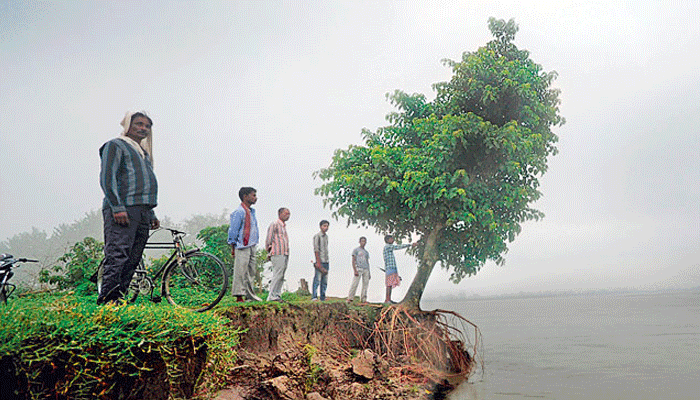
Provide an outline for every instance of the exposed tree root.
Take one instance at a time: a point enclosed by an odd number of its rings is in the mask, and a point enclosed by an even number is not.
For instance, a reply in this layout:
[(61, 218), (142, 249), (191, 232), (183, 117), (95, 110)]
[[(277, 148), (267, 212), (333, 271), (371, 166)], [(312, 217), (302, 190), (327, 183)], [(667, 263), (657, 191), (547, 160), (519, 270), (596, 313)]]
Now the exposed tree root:
[[(253, 306), (245, 309), (233, 308), (225, 312), (234, 325), (249, 329), (243, 336), (239, 352), (241, 369), (232, 370), (230, 391), (237, 393), (237, 397), (219, 397), (220, 400), (233, 398), (249, 400), (266, 399), (304, 399), (313, 392), (325, 399), (383, 399), (387, 400), (428, 399), (442, 399), (449, 390), (473, 374), (477, 364), (474, 360), (480, 358), (480, 332), (476, 326), (456, 313), (442, 310), (422, 311), (398, 305), (387, 307), (379, 305), (348, 307), (343, 301), (301, 306), (291, 304), (278, 307)], [(473, 341), (469, 333), (474, 332)]]
[[(353, 319), (360, 329), (349, 332), (364, 331), (362, 337), (355, 338), (362, 341), (364, 348), (369, 348), (391, 362), (392, 367), (406, 372), (406, 375), (416, 375), (426, 377), (436, 384), (447, 379), (451, 382), (466, 379), (475, 371), (475, 359), (481, 359), (479, 350), (481, 334), (477, 326), (455, 312), (446, 310), (418, 311), (398, 305), (384, 308), (372, 326), (367, 326), (366, 321)], [(473, 328), (474, 336), (473, 344), (466, 330), (467, 325)], [(448, 315), (453, 320), (459, 322), (461, 326), (455, 327), (448, 322)], [(466, 344), (471, 350), (471, 354), (467, 351)]]

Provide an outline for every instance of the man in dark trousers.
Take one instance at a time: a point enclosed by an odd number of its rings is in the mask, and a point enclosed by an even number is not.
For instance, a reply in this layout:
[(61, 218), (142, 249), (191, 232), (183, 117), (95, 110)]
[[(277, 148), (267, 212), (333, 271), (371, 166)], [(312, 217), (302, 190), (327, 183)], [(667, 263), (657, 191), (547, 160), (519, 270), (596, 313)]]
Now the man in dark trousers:
[(152, 141), (152, 120), (143, 112), (132, 113), (128, 112), (121, 123), (124, 129), (120, 136), (105, 143), (100, 149), (101, 164), (100, 183), (105, 196), (102, 209), (104, 222), (105, 257), (103, 267), (102, 286), (97, 300), (98, 304), (112, 303), (116, 305), (126, 292), (135, 270), (141, 259), (148, 237), (149, 229), (158, 229), (160, 224), (153, 210), (157, 203), (157, 181), (154, 173), (151, 147)]

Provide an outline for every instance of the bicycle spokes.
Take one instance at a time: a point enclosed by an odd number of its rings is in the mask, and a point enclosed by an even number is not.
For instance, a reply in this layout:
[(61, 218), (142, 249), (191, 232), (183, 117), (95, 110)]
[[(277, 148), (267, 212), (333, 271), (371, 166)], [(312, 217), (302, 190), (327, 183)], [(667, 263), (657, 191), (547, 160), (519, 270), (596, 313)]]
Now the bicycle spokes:
[(218, 258), (209, 254), (199, 252), (186, 255), (186, 261), (174, 263), (166, 272), (164, 283), (164, 292), (169, 302), (187, 308), (198, 311), (204, 311), (209, 309), (219, 301), (225, 293), (228, 280), (227, 273), (223, 264)]
[(188, 281), (193, 284), (198, 284), (198, 277), (199, 275), (197, 271), (197, 265), (193, 262), (189, 262), (185, 261), (184, 263), (179, 263), (181, 272)]

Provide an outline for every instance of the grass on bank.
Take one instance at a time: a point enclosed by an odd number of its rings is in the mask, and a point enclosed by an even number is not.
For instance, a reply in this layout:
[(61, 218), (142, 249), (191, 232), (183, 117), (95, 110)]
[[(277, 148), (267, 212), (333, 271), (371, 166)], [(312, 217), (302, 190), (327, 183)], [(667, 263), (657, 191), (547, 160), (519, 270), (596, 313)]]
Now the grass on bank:
[(212, 312), (196, 313), (164, 303), (156, 304), (146, 301), (131, 305), (99, 306), (95, 305), (95, 296), (79, 296), (74, 293), (33, 295), (11, 298), (7, 306), (0, 306), (0, 357), (11, 357), (16, 369), (26, 374), (30, 390), (48, 390), (39, 380), (60, 362), (65, 365), (61, 381), (54, 384), (57, 391), (71, 398), (94, 398), (114, 391), (114, 376), (126, 375), (137, 377), (152, 370), (154, 358), (164, 362), (172, 394), (177, 398), (177, 392), (188, 367), (185, 356), (206, 346), (206, 360), (194, 391), (204, 398), (226, 384), (227, 370), (234, 365), (236, 358), (235, 348), (239, 342), (239, 330), (227, 325), (229, 320)]

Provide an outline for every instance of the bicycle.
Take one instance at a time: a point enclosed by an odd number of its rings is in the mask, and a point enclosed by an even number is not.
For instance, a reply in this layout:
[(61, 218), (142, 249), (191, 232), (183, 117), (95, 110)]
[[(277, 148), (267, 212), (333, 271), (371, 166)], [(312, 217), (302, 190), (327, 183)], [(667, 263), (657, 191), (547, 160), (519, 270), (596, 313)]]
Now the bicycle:
[(11, 294), (15, 291), (16, 287), (14, 284), (9, 283), (10, 278), (15, 274), (12, 269), (15, 264), (27, 262), (31, 262), (34, 263), (39, 261), (37, 260), (22, 258), (15, 258), (11, 255), (7, 254), (0, 254), (0, 303), (7, 304), (7, 300)]
[[(214, 255), (200, 251), (199, 247), (187, 251), (183, 239), (186, 233), (170, 228), (160, 228), (170, 232), (173, 238), (172, 242), (150, 242), (146, 243), (146, 249), (174, 249), (167, 261), (150, 277), (142, 259), (136, 269), (124, 299), (131, 303), (135, 302), (139, 294), (150, 296), (150, 300), (157, 303), (165, 297), (170, 304), (200, 312), (209, 310), (219, 303), (225, 294), (228, 286), (228, 272), (223, 262)], [(98, 294), (101, 290), (104, 259), (98, 267), (97, 276)], [(160, 295), (153, 295), (156, 287), (154, 281), (162, 277)], [(151, 233), (150, 237), (158, 230)]]

